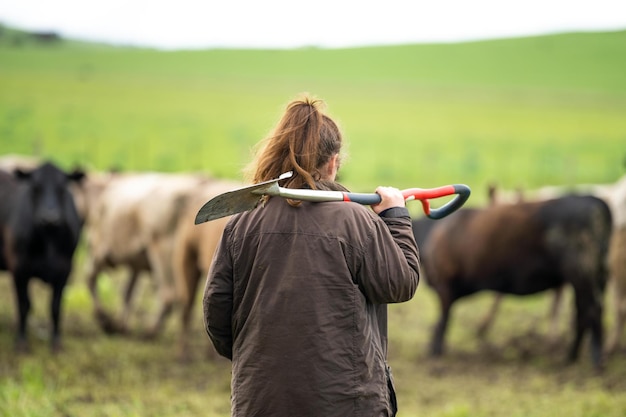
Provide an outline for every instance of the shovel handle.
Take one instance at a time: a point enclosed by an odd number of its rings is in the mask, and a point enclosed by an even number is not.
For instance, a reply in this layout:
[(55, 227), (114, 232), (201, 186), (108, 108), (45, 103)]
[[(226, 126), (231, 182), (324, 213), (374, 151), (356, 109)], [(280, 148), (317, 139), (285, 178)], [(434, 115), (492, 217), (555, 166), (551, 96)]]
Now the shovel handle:
[[(440, 219), (450, 214), (460, 208), (466, 202), (470, 195), (471, 191), (467, 185), (461, 184), (456, 184), (427, 189), (417, 188), (406, 189), (401, 191), (406, 201), (417, 200), (421, 201), (424, 213), (431, 219)], [(380, 195), (376, 194), (347, 193), (343, 193), (343, 200), (357, 203), (365, 205), (371, 205), (380, 203), (381, 199)], [(431, 209), (429, 199), (439, 198), (450, 195), (456, 195), (456, 197), (441, 207), (436, 209)]]

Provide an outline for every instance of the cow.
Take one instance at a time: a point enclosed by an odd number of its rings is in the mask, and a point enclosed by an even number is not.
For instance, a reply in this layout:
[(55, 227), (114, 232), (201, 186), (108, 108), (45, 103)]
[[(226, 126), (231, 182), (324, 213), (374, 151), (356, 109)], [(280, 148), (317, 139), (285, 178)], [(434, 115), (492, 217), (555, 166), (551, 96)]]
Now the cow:
[[(502, 192), (498, 188), (495, 183), (488, 184), (488, 205), (492, 206), (500, 204), (516, 204), (525, 201), (524, 192), (519, 188), (502, 196)], [(562, 303), (564, 289), (564, 285), (554, 289), (554, 295), (549, 312), (550, 329), (548, 334), (552, 344), (556, 344), (558, 337), (558, 322), (560, 307)], [(482, 339), (486, 338), (488, 332), (494, 321), (501, 304), (504, 294), (500, 293), (496, 293), (492, 304), (490, 308), (479, 324), (477, 332), (478, 336)]]
[[(579, 184), (572, 186), (545, 186), (538, 189), (526, 191), (524, 199), (531, 201), (540, 201), (568, 194), (592, 195), (604, 200), (611, 209), (613, 222), (613, 230), (609, 252), (609, 282), (612, 287), (614, 308), (614, 324), (608, 329), (607, 341), (605, 350), (607, 354), (615, 353), (620, 345), (620, 337), (626, 324), (626, 175), (624, 175), (613, 183), (601, 184)], [(504, 192), (505, 198), (514, 194), (513, 192)]]
[(2, 172), (0, 183), (0, 225), (2, 229), (3, 251), (3, 266), (12, 274), (17, 303), (18, 319), (16, 346), (17, 351), (29, 351), (29, 344), (27, 338), (27, 320), (31, 305), (28, 289), (30, 278), (37, 277), (52, 287), (51, 309), (52, 321), (51, 349), (55, 352), (61, 349), (61, 337), (60, 324), (62, 295), (72, 269), (73, 255), (79, 240), (82, 225), (69, 188), (69, 183), (82, 181), (85, 175), (82, 171), (66, 173), (50, 162), (45, 162), (34, 170), (27, 171), (17, 168), (13, 177)]
[[(84, 265), (87, 283), (93, 303), (94, 314), (101, 328), (107, 333), (127, 333), (131, 313), (132, 297), (138, 277), (143, 272), (149, 272), (153, 279), (158, 293), (158, 307), (153, 323), (149, 324), (144, 336), (150, 338), (157, 336), (161, 331), (167, 318), (178, 301), (172, 267), (173, 242), (177, 224), (186, 201), (206, 179), (204, 175), (144, 172), (113, 174), (101, 184), (96, 185), (97, 192), (87, 197), (87, 206), (86, 234), (87, 254)], [(120, 318), (116, 319), (105, 309), (98, 291), (98, 279), (104, 270), (126, 266), (130, 271), (130, 276), (124, 292), (124, 307)]]
[(416, 218), (412, 219), (412, 228), (413, 232), (418, 248), (422, 248), (426, 243), (432, 229), (438, 221), (424, 216)]
[[(414, 237), (419, 248), (423, 248), (433, 227), (438, 221), (423, 216), (412, 220), (412, 226)], [(494, 321), (501, 304), (504, 294), (500, 293), (495, 293), (493, 302), (488, 311), (480, 322), (477, 331), (477, 336), (484, 340)], [(556, 337), (558, 325), (558, 313), (562, 298), (563, 287), (555, 288), (555, 293), (549, 314), (551, 323), (550, 328), (550, 336), (553, 342), (556, 342)], [(512, 196), (513, 200), (507, 197), (503, 202), (495, 184), (488, 184), (488, 202), (489, 206), (493, 206), (497, 204), (513, 204), (518, 203), (524, 200), (522, 191), (518, 189)], [(421, 254), (422, 260), (424, 255)]]
[(500, 205), (484, 208), (464, 208), (441, 220), (433, 226), (428, 239), (422, 250), (426, 282), (437, 292), (440, 304), (440, 317), (434, 328), (430, 348), (430, 355), (441, 356), (444, 350), (444, 337), (449, 322), (451, 306), (457, 300), (483, 290), (490, 290), (505, 294), (528, 295), (569, 284), (573, 287), (576, 309), (575, 336), (568, 353), (568, 361), (573, 362), (577, 359), (581, 342), (587, 330), (591, 331), (591, 348), (593, 364), (600, 371), (603, 364), (603, 297), (608, 274), (606, 261), (611, 233), (611, 211), (605, 202), (593, 196), (568, 196), (547, 201)]
[(178, 358), (184, 361), (189, 359), (189, 353), (188, 339), (193, 309), (199, 284), (206, 278), (215, 251), (229, 217), (225, 217), (197, 225), (193, 224), (195, 217), (202, 205), (215, 196), (242, 186), (240, 183), (227, 180), (216, 180), (207, 182), (198, 188), (193, 197), (188, 200), (186, 208), (181, 212), (180, 221), (176, 231), (173, 258), (173, 268), (181, 310), (181, 331), (178, 346)]

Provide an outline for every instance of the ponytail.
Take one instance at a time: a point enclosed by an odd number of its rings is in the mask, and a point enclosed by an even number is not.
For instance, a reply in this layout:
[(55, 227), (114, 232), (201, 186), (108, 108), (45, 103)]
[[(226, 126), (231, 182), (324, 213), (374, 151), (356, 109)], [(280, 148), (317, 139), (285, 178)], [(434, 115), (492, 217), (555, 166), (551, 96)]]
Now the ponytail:
[(322, 112), (324, 103), (318, 100), (305, 97), (289, 103), (283, 116), (270, 135), (261, 142), (255, 158), (247, 169), (248, 176), (252, 183), (257, 183), (274, 179), (283, 173), (289, 171), (293, 171), (293, 176), (283, 185), (288, 188), (301, 188), (307, 186), (312, 189), (316, 189), (316, 182), (323, 179), (321, 168), (336, 154), (340, 152), (342, 143), (342, 136), (336, 123)]

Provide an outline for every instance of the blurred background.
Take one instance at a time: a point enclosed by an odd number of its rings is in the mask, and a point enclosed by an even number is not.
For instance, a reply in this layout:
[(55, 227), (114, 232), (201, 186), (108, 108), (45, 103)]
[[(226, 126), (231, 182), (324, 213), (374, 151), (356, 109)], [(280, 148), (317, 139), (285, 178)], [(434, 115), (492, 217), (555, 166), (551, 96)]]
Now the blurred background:
[[(338, 121), (347, 141), (347, 159), (342, 167), (341, 181), (353, 191), (370, 192), (379, 184), (405, 188), (464, 183), (473, 188), (468, 206), (485, 207), (489, 184), (505, 191), (615, 183), (626, 173), (626, 5), (619, 1), (572, 2), (560, 1), (497, 2), (321, 1), (305, 4), (280, 0), (212, 2), (182, 0), (173, 4), (137, 0), (101, 2), (10, 0), (0, 5), (0, 156), (17, 155), (39, 161), (49, 158), (64, 169), (82, 168), (88, 175), (108, 172), (188, 174), (242, 182), (241, 169), (250, 161), (252, 147), (272, 129), (288, 102), (305, 92), (326, 102), (329, 115)], [(182, 362), (175, 353), (180, 326), (177, 318), (169, 320), (162, 335), (148, 341), (137, 335), (111, 337), (97, 325), (83, 267), (90, 254), (86, 244), (79, 246), (64, 306), (65, 350), (54, 356), (45, 347), (49, 329), (47, 288), (33, 281), (32, 354), (14, 355), (15, 308), (9, 274), (0, 271), (0, 416), (110, 416), (229, 415), (229, 363), (215, 356), (207, 343), (197, 303), (188, 337), (194, 354)], [(450, 344), (458, 349), (437, 362), (426, 357), (426, 344), (438, 310), (431, 290), (424, 282), (414, 301), (390, 308), (390, 364), (396, 369), (401, 415), (458, 416), (524, 415), (620, 416), (626, 413), (623, 391), (626, 362), (623, 352), (613, 359), (606, 375), (595, 375), (585, 355), (576, 367), (561, 367), (562, 354), (542, 347), (549, 300), (545, 295), (508, 300), (488, 349), (478, 343), (472, 329), (489, 307), (489, 295), (479, 295), (457, 308), (458, 327), (451, 327)], [(98, 285), (108, 309), (120, 309), (126, 271), (106, 271)], [(140, 280), (136, 314), (139, 328), (155, 308), (158, 286), (149, 278)], [(563, 341), (569, 340), (569, 304), (562, 315)], [(420, 204), (409, 206), (413, 215), (420, 217)]]

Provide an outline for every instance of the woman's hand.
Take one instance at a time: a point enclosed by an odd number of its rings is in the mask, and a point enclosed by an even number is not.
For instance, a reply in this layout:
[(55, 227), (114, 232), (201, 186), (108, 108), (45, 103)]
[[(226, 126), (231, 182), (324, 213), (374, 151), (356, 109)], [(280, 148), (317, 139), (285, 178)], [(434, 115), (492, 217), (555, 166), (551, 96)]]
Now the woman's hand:
[(384, 187), (380, 186), (376, 189), (376, 193), (381, 196), (381, 202), (377, 204), (370, 206), (376, 214), (379, 214), (385, 210), (394, 207), (405, 207), (405, 201), (404, 197), (399, 189), (391, 187)]

